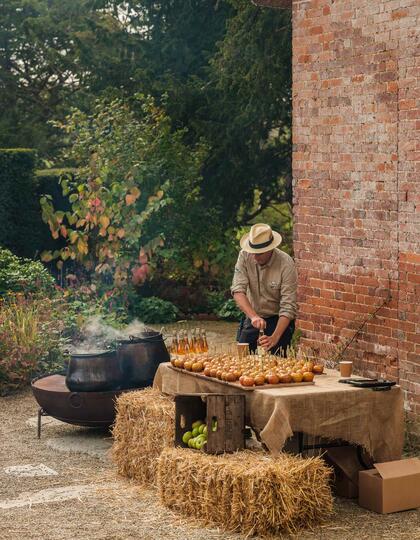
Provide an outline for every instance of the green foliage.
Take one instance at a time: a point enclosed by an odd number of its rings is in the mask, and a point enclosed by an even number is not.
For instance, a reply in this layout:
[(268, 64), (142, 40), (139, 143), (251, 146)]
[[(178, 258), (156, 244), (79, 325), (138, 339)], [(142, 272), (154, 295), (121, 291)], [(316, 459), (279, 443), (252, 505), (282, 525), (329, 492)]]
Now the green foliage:
[(217, 314), (219, 310), (221, 310), (224, 305), (226, 301), (226, 295), (224, 291), (208, 291), (206, 296), (208, 305), (208, 309), (210, 313), (214, 313)]
[(0, 244), (10, 249), (18, 255), (23, 256), (34, 256), (38, 239), (33, 225), (39, 220), (39, 205), (37, 201), (33, 173), (37, 153), (29, 149), (0, 149)]
[(43, 295), (25, 296), (21, 294), (16, 294), (3, 299), (0, 305), (0, 395), (9, 390), (13, 390), (25, 385), (35, 376), (43, 373), (57, 370), (63, 368), (65, 357), (63, 351), (67, 342), (63, 336), (63, 324), (60, 317), (64, 306), (60, 298), (53, 298)]
[[(80, 123), (96, 117), (95, 99), (106, 97), (108, 101), (125, 99), (131, 101), (138, 90), (151, 95), (171, 120), (171, 130), (182, 133), (182, 142), (192, 147), (204, 140), (211, 151), (201, 156), (200, 173), (203, 179), (192, 188), (194, 203), (186, 197), (186, 183), (172, 181), (165, 193), (164, 201), (173, 202), (148, 215), (141, 224), (143, 238), (148, 242), (161, 236), (167, 239), (153, 262), (159, 275), (190, 285), (200, 282), (205, 286), (226, 288), (237, 253), (236, 230), (250, 224), (262, 210), (291, 201), (291, 19), (289, 10), (260, 9), (247, 0), (190, 1), (176, 0), (167, 1), (102, 0), (89, 2), (82, 0), (0, 0), (0, 144), (31, 145), (39, 149), (42, 157), (56, 157), (58, 148), (70, 146), (74, 150), (76, 131), (56, 129), (48, 120), (54, 118), (66, 126), (77, 120), (72, 108), (77, 107)], [(90, 257), (102, 239), (89, 230), (88, 255), (84, 239), (73, 243), (75, 256)], [(79, 166), (81, 161), (69, 151), (62, 163), (68, 166)], [(77, 185), (95, 180), (80, 171)], [(148, 270), (138, 268), (136, 280), (142, 283)], [(47, 249), (59, 252), (64, 245), (53, 242)], [(84, 140), (89, 150), (97, 142), (94, 135), (92, 141)], [(53, 222), (54, 233), (63, 242), (62, 234)], [(104, 124), (104, 138), (112, 138)], [(54, 209), (67, 211), (54, 201)], [(190, 160), (185, 168), (196, 167)], [(101, 163), (103, 176), (107, 164)], [(130, 268), (122, 271), (123, 280)]]
[[(52, 168), (46, 169), (35, 170), (35, 174), (36, 196), (37, 200), (46, 195), (50, 196), (55, 208), (61, 211), (68, 211), (70, 208), (67, 198), (63, 197), (60, 181), (63, 176), (73, 175), (76, 171), (71, 168), (63, 168), (59, 169)], [(37, 243), (37, 251), (41, 252), (47, 250), (56, 250), (64, 247), (65, 242), (62, 238), (58, 239), (53, 239), (48, 225), (42, 219), (41, 208), (37, 216), (37, 221), (34, 226), (38, 240)]]
[(45, 267), (39, 262), (26, 259), (22, 259), (14, 255), (8, 250), (0, 247), (0, 296), (8, 292), (18, 292), (33, 293), (38, 291), (51, 292), (54, 290), (54, 280)]
[(296, 328), (293, 334), (290, 346), (292, 349), (297, 350), (300, 342), (300, 340), (303, 334), (301, 330), (297, 328)]
[(233, 320), (238, 321), (242, 315), (242, 313), (237, 306), (234, 300), (231, 298), (226, 301), (221, 308), (217, 311), (217, 315), (222, 319)]
[(60, 182), (63, 177), (73, 177), (78, 171), (74, 168), (50, 168), (48, 169), (41, 169), (35, 170), (35, 178), (37, 193), (39, 196), (46, 195), (50, 195), (55, 206), (60, 210), (66, 211), (70, 209), (70, 206), (67, 197), (63, 196), (62, 190)]
[(128, 311), (131, 304), (137, 297), (134, 290), (106, 289), (97, 288), (95, 284), (89, 286), (83, 285), (66, 288), (63, 293), (63, 298), (66, 304), (66, 308), (62, 315), (62, 319), (64, 324), (64, 335), (76, 341), (81, 338), (81, 330), (90, 319), (99, 317), (104, 324), (118, 329), (128, 322), (130, 316)]
[(68, 202), (63, 198), (59, 178), (65, 174), (72, 174), (73, 169), (61, 169), (33, 170), (36, 163), (36, 155), (34, 151), (27, 149), (1, 149), (0, 154), (0, 180), (2, 184), (2, 190), (0, 194), (0, 244), (10, 249), (19, 256), (33, 257), (46, 249), (57, 249), (63, 246), (63, 242), (52, 240), (49, 229), (42, 220), (39, 201), (41, 193), (52, 197), (56, 207), (60, 210), (68, 210)]
[(168, 301), (155, 297), (142, 298), (138, 303), (134, 305), (132, 310), (134, 315), (146, 324), (175, 322), (179, 316), (179, 310), (175, 305)]
[[(198, 205), (188, 215), (188, 219), (181, 215), (178, 223), (169, 219), (161, 225), (168, 231), (165, 235), (167, 239), (163, 248), (159, 250), (156, 264), (161, 278), (167, 278), (180, 283), (184, 283), (188, 286), (201, 286), (211, 289), (216, 288), (225, 289), (230, 286), (233, 269), (238, 253), (238, 246), (235, 231), (230, 229), (225, 231), (221, 228), (220, 223), (215, 216), (209, 221)], [(172, 228), (172, 234), (168, 233)]]
[[(164, 235), (169, 229), (164, 225), (171, 218), (171, 228), (183, 221), (197, 200), (201, 166), (206, 150), (202, 144), (192, 150), (183, 143), (183, 131), (172, 131), (169, 119), (162, 109), (156, 107), (152, 98), (138, 95), (130, 108), (123, 100), (99, 100), (90, 116), (76, 109), (66, 123), (57, 125), (71, 137), (72, 141), (64, 156), (78, 165), (77, 173), (62, 178), (63, 194), (68, 197), (71, 209), (66, 212), (55, 210), (50, 197), (41, 198), (44, 219), (49, 225), (54, 238), (64, 237), (67, 245), (62, 249), (43, 254), (43, 260), (47, 261), (60, 257), (62, 261), (70, 259), (83, 263), (89, 271), (95, 270), (99, 274), (111, 274), (115, 285), (121, 287), (126, 285), (130, 278), (134, 284), (142, 284), (149, 272), (149, 259), (153, 252), (164, 243)], [(183, 214), (178, 213), (181, 206)]]

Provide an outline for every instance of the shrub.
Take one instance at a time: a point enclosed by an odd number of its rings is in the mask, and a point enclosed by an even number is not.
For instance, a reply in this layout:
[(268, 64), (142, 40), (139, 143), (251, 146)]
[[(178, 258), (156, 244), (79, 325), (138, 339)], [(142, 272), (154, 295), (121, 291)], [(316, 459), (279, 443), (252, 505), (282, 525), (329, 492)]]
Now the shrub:
[(67, 288), (65, 292), (66, 308), (63, 318), (65, 329), (65, 335), (77, 340), (82, 337), (80, 331), (90, 319), (100, 319), (104, 325), (110, 326), (114, 328), (119, 328), (124, 324), (128, 322), (129, 316), (127, 310), (127, 301), (122, 295), (122, 290), (101, 291), (94, 286), (81, 285), (83, 286)]
[(63, 261), (73, 260), (83, 264), (87, 271), (107, 278), (112, 277), (115, 287), (125, 288), (129, 281), (139, 287), (150, 273), (149, 259), (164, 243), (164, 236), (169, 238), (176, 227), (190, 221), (185, 219), (191, 208), (197, 206), (202, 166), (208, 150), (201, 141), (193, 149), (184, 143), (185, 131), (173, 129), (169, 118), (163, 110), (158, 108), (153, 98), (137, 94), (128, 102), (122, 99), (101, 99), (96, 101), (89, 115), (75, 109), (64, 122), (55, 126), (63, 130), (71, 143), (64, 151), (63, 160), (77, 165), (78, 172), (61, 181), (63, 195), (67, 197), (71, 209), (67, 212), (57, 209), (51, 197), (41, 197), (42, 217), (49, 226), (53, 237), (65, 239), (65, 248), (44, 252), (41, 256), (45, 263), (59, 258)]
[(176, 321), (179, 315), (179, 310), (175, 305), (168, 301), (155, 297), (148, 297), (140, 300), (133, 308), (133, 314), (146, 324), (151, 323), (168, 323)]
[(209, 312), (217, 314), (221, 310), (227, 300), (225, 292), (221, 291), (208, 291), (206, 295), (208, 306)]
[(45, 291), (52, 290), (54, 285), (54, 280), (45, 267), (39, 262), (26, 259), (22, 259), (14, 255), (9, 250), (0, 247), (0, 295), (4, 294), (10, 291), (15, 292), (23, 291), (28, 292)]
[[(72, 178), (77, 169), (69, 168), (50, 168), (52, 169), (35, 170), (35, 185), (37, 202), (42, 196), (49, 195), (56, 209), (65, 212), (70, 210), (70, 205), (68, 199), (63, 196), (60, 181), (63, 178)], [(34, 225), (36, 232), (36, 237), (37, 241), (36, 245), (37, 251), (41, 252), (45, 250), (59, 250), (65, 246), (65, 241), (63, 238), (55, 239), (52, 238), (49, 226), (42, 220), (41, 210), (39, 204), (39, 211), (37, 217), (37, 221)]]
[(40, 296), (27, 297), (22, 294), (14, 294), (2, 300), (0, 306), (0, 394), (11, 389), (16, 389), (26, 384), (35, 376), (42, 373), (54, 371), (64, 366), (64, 347), (66, 343), (63, 337), (63, 323), (59, 315), (63, 312), (62, 300), (58, 298), (52, 299), (44, 295)]
[(221, 318), (229, 320), (235, 320), (235, 321), (239, 320), (242, 315), (242, 313), (237, 306), (234, 300), (230, 297), (217, 312), (217, 315)]
[(208, 294), (208, 290), (205, 284), (198, 282), (193, 285), (189, 285), (184, 282), (169, 279), (159, 271), (153, 273), (153, 278), (145, 283), (139, 290), (139, 295), (146, 297), (154, 296), (165, 300), (175, 304), (183, 315), (190, 317), (196, 314), (207, 313), (214, 311), (209, 305)]

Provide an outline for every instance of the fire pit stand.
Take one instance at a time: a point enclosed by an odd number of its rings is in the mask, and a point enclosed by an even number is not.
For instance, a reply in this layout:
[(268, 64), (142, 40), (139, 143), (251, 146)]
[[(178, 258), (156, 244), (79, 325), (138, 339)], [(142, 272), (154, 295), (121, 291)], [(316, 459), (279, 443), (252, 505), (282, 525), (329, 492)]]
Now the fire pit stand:
[(37, 430), (37, 435), (39, 440), (41, 437), (42, 417), (43, 416), (51, 416), (46, 412), (44, 411), (42, 407), (41, 406), (38, 410)]
[(115, 417), (115, 399), (124, 391), (120, 390), (101, 392), (72, 392), (67, 388), (64, 374), (54, 374), (43, 376), (33, 380), (31, 385), (34, 396), (39, 405), (38, 414), (38, 424), (37, 428), (38, 438), (41, 438), (42, 422), (42, 416), (51, 416), (63, 422), (80, 426), (99, 428), (108, 428), (113, 424)]

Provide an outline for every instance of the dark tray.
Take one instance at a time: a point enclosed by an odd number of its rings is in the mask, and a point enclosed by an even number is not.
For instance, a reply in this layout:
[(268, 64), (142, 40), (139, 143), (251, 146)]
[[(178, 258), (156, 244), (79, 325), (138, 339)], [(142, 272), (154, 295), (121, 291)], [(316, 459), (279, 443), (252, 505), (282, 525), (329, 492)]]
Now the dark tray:
[(374, 379), (352, 378), (347, 379), (340, 379), (339, 381), (340, 383), (349, 384), (356, 387), (365, 388), (383, 388), (381, 389), (389, 388), (395, 385), (396, 382), (383, 379)]

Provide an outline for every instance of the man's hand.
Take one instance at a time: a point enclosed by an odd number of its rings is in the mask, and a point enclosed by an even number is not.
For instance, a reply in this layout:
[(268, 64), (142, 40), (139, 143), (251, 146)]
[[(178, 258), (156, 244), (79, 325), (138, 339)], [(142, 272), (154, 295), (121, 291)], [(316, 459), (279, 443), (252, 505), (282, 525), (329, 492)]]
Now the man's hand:
[(262, 346), (265, 350), (269, 350), (275, 347), (280, 339), (275, 336), (275, 335), (268, 336), (266, 335), (262, 335), (258, 340), (258, 344)]
[(251, 322), (254, 327), (259, 330), (264, 330), (266, 327), (266, 321), (262, 318), (258, 316), (255, 316), (251, 318)]

